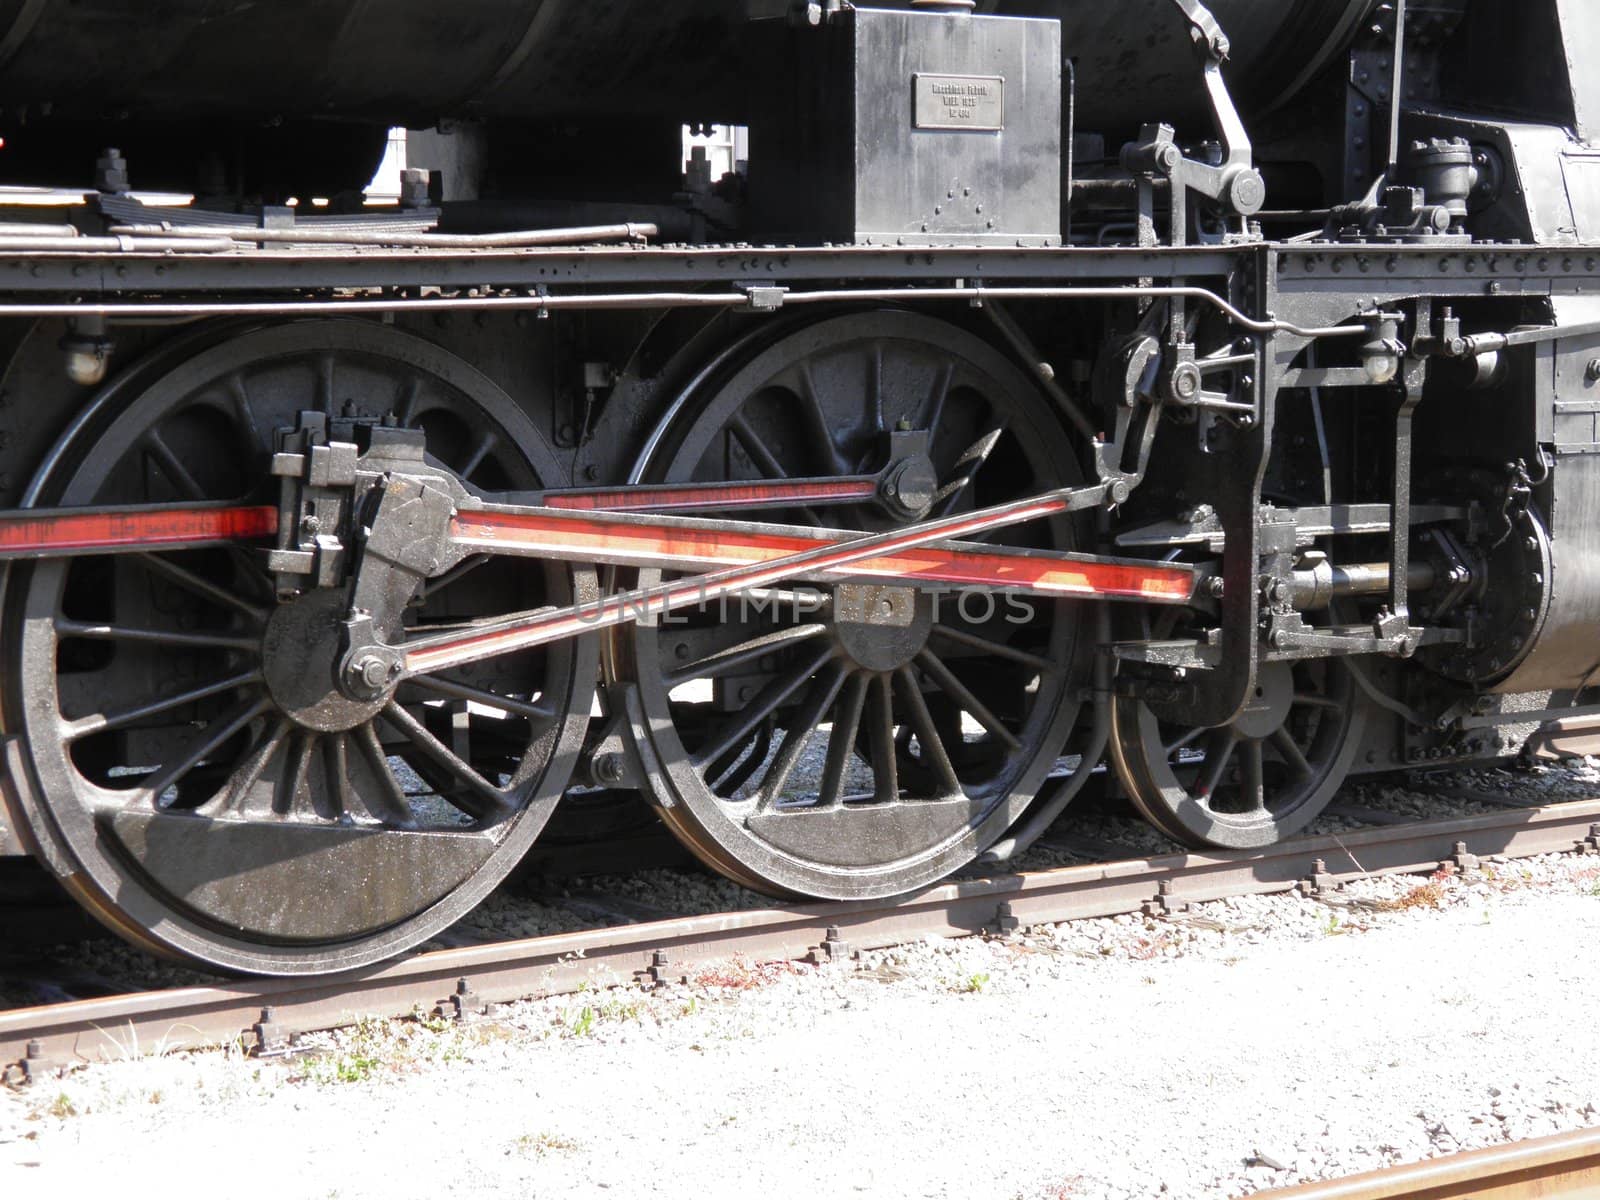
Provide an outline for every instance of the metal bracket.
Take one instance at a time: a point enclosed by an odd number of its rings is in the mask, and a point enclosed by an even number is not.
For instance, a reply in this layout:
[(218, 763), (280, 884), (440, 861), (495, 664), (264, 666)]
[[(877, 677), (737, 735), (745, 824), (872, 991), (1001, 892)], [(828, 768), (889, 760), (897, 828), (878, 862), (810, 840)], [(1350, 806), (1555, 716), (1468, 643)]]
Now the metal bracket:
[(471, 990), (468, 979), (462, 977), (458, 982), (454, 993), (445, 1001), (439, 1005), (439, 1012), (444, 1016), (455, 1021), (459, 1024), (467, 1024), (483, 1016), (487, 1010), (487, 1006), (480, 996)]
[(842, 936), (841, 930), (836, 926), (829, 926), (821, 945), (811, 947), (805, 959), (816, 966), (847, 961), (854, 957), (854, 949)]
[(1326, 895), (1337, 890), (1340, 886), (1337, 880), (1328, 870), (1325, 860), (1318, 858), (1313, 863), (1311, 874), (1297, 882), (1296, 889), (1302, 896), (1311, 897)]
[[(1161, 411), (1155, 393), (1162, 360), (1160, 343), (1152, 335), (1138, 334), (1113, 349), (1098, 365), (1096, 381), (1103, 407), (1115, 403), (1115, 431), (1111, 439), (1095, 438), (1092, 444), (1097, 478), (1107, 486), (1106, 500), (1110, 504), (1125, 503), (1146, 476)], [(1140, 407), (1145, 407), (1144, 421), (1138, 437), (1132, 469), (1125, 466), (1134, 421)]]
[(35, 1084), (61, 1075), (67, 1068), (67, 1064), (46, 1055), (43, 1044), (40, 1040), (35, 1039), (28, 1042), (25, 1049), (25, 1057), (20, 1061), (7, 1067), (0, 1082), (16, 1085)]
[(291, 1049), (289, 1031), (277, 1022), (274, 1008), (266, 1007), (261, 1010), (260, 1019), (249, 1029), (255, 1038), (255, 1043), (249, 1050), (250, 1056), (258, 1058), (282, 1057), (288, 1055)]
[(1015, 915), (1011, 902), (1002, 902), (997, 905), (995, 918), (984, 928), (993, 936), (1004, 937), (1017, 933), (1021, 927), (1021, 920)]
[(672, 968), (670, 956), (667, 951), (658, 949), (652, 952), (651, 965), (636, 974), (641, 984), (648, 988), (659, 988), (674, 983), (687, 981), (684, 972)]
[(789, 291), (787, 287), (768, 284), (738, 284), (738, 289), (744, 293), (747, 299), (747, 307), (750, 312), (774, 312), (782, 308)]
[[(390, 474), (373, 489), (372, 515), (360, 533), (348, 617), (345, 623), (345, 651), (336, 673), (340, 688), (354, 700), (369, 700), (382, 695), (403, 671), (402, 655), (389, 644), (398, 636), (405, 611), (426, 579), (438, 574), (449, 551), (448, 532), (456, 507), (454, 496), (424, 480), (407, 475)], [(414, 446), (420, 459), (422, 446), (419, 434)]]
[(1188, 911), (1190, 907), (1189, 902), (1175, 899), (1172, 881), (1163, 879), (1158, 886), (1158, 894), (1154, 899), (1145, 901), (1141, 911), (1144, 916), (1154, 918), (1175, 915)]
[(301, 412), (296, 429), (279, 431), (270, 473), (282, 480), (277, 548), (267, 553), (267, 567), (275, 576), (279, 595), (291, 596), (306, 588), (335, 586), (343, 577), (346, 546), (342, 536), (348, 526), (358, 450), (353, 444), (329, 444), (328, 417), (321, 412)]
[(1440, 863), (1440, 869), (1457, 873), (1478, 869), (1482, 863), (1479, 856), (1469, 852), (1466, 842), (1459, 841), (1454, 844), (1451, 857)]

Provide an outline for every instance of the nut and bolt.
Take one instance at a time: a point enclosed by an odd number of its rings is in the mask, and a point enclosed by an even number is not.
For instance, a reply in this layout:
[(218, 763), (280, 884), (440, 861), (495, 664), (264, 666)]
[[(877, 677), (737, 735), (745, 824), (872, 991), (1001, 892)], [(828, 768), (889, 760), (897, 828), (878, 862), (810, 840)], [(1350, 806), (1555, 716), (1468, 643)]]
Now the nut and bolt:
[(387, 659), (378, 654), (364, 654), (352, 661), (345, 672), (350, 691), (364, 698), (373, 699), (381, 695), (388, 686), (399, 678), (402, 669), (399, 662)]
[(591, 771), (597, 783), (612, 785), (620, 783), (625, 776), (625, 763), (622, 755), (613, 751), (597, 755), (593, 761)]
[(388, 681), (394, 669), (392, 665), (375, 656), (367, 656), (359, 661), (356, 668), (362, 682), (373, 688), (380, 688)]
[(1181, 401), (1188, 402), (1199, 396), (1203, 386), (1203, 381), (1198, 365), (1191, 363), (1183, 363), (1174, 370), (1171, 381), (1172, 395)]

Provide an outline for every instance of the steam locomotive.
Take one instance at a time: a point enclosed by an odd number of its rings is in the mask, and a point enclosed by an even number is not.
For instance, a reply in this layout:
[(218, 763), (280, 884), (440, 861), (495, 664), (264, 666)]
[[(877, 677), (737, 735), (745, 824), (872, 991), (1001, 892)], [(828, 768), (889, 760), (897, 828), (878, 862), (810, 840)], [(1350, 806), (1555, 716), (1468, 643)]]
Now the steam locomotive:
[[(1351, 774), (1593, 747), (1600, 640), (1600, 74), (1600, 12), (1584, 0), (1123, 0), (926, 0), (859, 7), (837, 0), (239, 2), (0, 2), (0, 181), (75, 191), (67, 204), (12, 190), (0, 220), (0, 726), (0, 852), (33, 855), (106, 924), (141, 945), (241, 973), (316, 974), (364, 966), (421, 943), (472, 908), (519, 863), (560, 803), (579, 814), (636, 794), (701, 860), (776, 896), (894, 897), (974, 862), (1012, 862), (1105, 764), (1148, 821), (1185, 846), (1251, 851), (1304, 829)], [(721, 176), (682, 153), (684, 127), (747, 126), (750, 158)], [(362, 197), (393, 125), (420, 130), (396, 205)]]

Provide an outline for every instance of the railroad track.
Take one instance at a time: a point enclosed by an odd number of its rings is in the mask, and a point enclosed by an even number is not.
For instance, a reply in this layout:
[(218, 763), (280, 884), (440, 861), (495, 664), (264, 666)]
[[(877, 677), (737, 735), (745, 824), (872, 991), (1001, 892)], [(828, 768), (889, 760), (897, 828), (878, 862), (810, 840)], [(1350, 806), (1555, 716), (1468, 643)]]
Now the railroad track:
[(1584, 1130), (1398, 1166), (1341, 1180), (1319, 1182), (1258, 1194), (1257, 1200), (1456, 1200), (1523, 1200), (1591, 1197), (1600, 1194), (1600, 1130)]
[(682, 978), (700, 964), (735, 957), (827, 961), (924, 937), (1006, 933), (1023, 926), (1138, 912), (1173, 914), (1190, 904), (1235, 896), (1296, 890), (1317, 894), (1359, 877), (1435, 871), (1442, 862), (1465, 868), (1488, 856), (1522, 857), (1559, 852), (1600, 852), (1600, 799), (1449, 820), (1398, 825), (1293, 841), (1263, 852), (1173, 855), (955, 882), (891, 902), (818, 904), (704, 915), (418, 954), (374, 968), (310, 979), (268, 979), (85, 1000), (0, 1013), (0, 1073), (18, 1083), (67, 1066), (121, 1057), (128, 1046), (159, 1044), (175, 1049), (240, 1041), (255, 1054), (284, 1053), (295, 1034), (337, 1027), (364, 1015), (396, 1016), (433, 1009), (468, 1020), (494, 1004), (615, 983), (659, 984)]

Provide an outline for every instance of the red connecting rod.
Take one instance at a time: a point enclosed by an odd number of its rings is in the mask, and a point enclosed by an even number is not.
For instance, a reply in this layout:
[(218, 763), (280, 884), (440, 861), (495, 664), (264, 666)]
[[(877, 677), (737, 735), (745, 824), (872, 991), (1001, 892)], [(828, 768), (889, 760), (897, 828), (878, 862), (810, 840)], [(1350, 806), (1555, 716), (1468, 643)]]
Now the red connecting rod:
[[(868, 578), (906, 586), (984, 587), (1058, 598), (1097, 597), (1180, 604), (1192, 598), (1195, 572), (1182, 565), (989, 547), (954, 540), (1096, 506), (1104, 500), (1104, 487), (1062, 489), (1012, 503), (872, 534), (610, 511), (659, 500), (669, 508), (710, 507), (718, 484), (691, 489), (609, 489), (549, 498), (546, 506), (462, 506), (451, 521), (450, 539), (458, 553), (515, 555), (568, 561), (711, 572), (608, 598), (598, 606), (520, 614), (408, 643), (402, 649), (406, 674), (437, 670), (672, 611), (794, 578)], [(272, 540), (280, 519), (276, 507), (198, 504), (97, 509), (25, 510), (0, 515), (0, 561), (109, 553), (139, 553)], [(725, 508), (771, 506), (775, 498), (763, 484), (726, 485)], [(777, 482), (787, 502), (795, 500), (792, 483)], [(843, 488), (831, 494), (811, 492), (820, 501), (850, 494)]]

